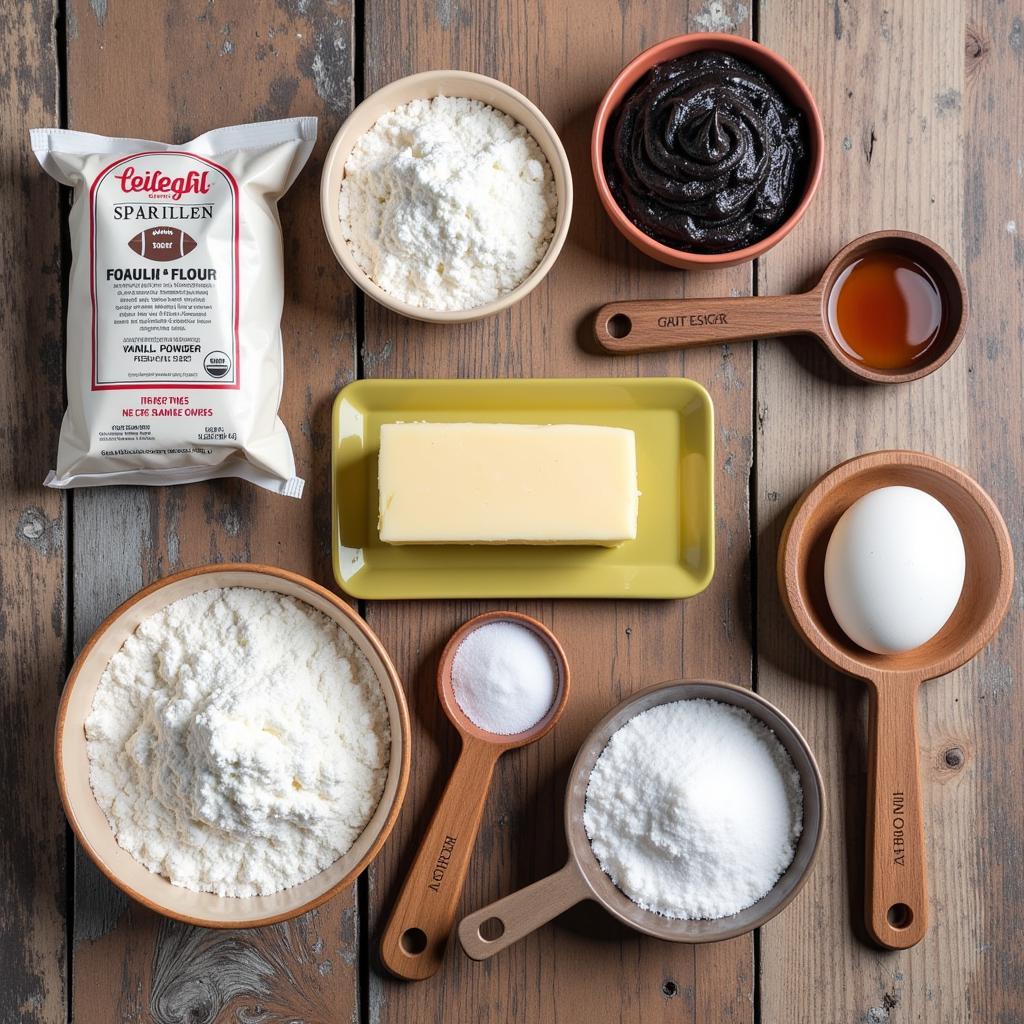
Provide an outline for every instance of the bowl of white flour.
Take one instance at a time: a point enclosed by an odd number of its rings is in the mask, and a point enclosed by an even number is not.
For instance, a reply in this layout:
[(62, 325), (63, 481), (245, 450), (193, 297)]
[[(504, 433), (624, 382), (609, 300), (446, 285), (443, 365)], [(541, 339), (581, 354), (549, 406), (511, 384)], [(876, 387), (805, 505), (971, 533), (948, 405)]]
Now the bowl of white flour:
[(365, 622), (332, 593), (299, 575), (267, 566), (211, 565), (160, 580), (125, 603), (103, 623), (76, 659), (62, 698), (56, 732), (56, 776), (67, 816), (82, 846), (107, 877), (133, 898), (168, 916), (207, 927), (252, 927), (281, 921), (310, 910), (350, 884), (378, 852), (394, 825), (405, 791), (410, 763), (409, 718), (402, 687), (389, 657)]
[(555, 262), (567, 235), (572, 209), (572, 181), (568, 160), (558, 135), (538, 108), (520, 93), (500, 81), (469, 72), (446, 70), (420, 73), (396, 81), (367, 97), (342, 125), (326, 157), (321, 184), (321, 209), (325, 230), (335, 255), (352, 280), (378, 303), (410, 318), (443, 323), (465, 322), (492, 315), (520, 300), (539, 284)]

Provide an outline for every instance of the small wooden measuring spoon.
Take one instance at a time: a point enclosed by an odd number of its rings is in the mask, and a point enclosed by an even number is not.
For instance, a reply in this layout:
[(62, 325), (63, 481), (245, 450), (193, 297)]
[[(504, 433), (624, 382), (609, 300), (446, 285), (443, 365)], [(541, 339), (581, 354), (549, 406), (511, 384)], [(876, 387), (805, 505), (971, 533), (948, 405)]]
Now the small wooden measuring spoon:
[[(624, 354), (693, 347), (789, 335), (810, 335), (817, 339), (846, 370), (864, 380), (879, 383), (897, 383), (915, 380), (934, 372), (950, 358), (962, 340), (968, 317), (968, 297), (965, 282), (955, 262), (940, 246), (924, 236), (902, 231), (881, 231), (859, 237), (846, 245), (830, 262), (819, 281), (810, 291), (784, 296), (619, 301), (603, 305), (595, 315), (594, 331), (597, 344), (609, 353)], [(842, 344), (831, 327), (828, 306), (831, 293), (843, 271), (855, 261), (880, 250), (906, 256), (929, 271), (938, 287), (944, 312), (941, 333), (911, 368), (891, 370), (874, 368), (854, 357)]]
[[(870, 936), (881, 945), (895, 950), (919, 943), (927, 931), (927, 885), (917, 731), (917, 697), (921, 683), (952, 672), (975, 656), (994, 635), (1008, 607), (1013, 585), (1013, 554), (1008, 531), (998, 509), (983, 489), (960, 469), (933, 456), (912, 451), (881, 451), (851, 459), (825, 474), (798, 499), (784, 527), (778, 552), (778, 580), (783, 604), (802, 639), (835, 669), (865, 681), (869, 688), (869, 733), (865, 920)], [(824, 585), (824, 562), (828, 541), (840, 516), (861, 496), (878, 488), (895, 485), (915, 487), (936, 497), (954, 517), (965, 544), (966, 572), (962, 593), (953, 614), (938, 634), (922, 646), (897, 656), (867, 653), (846, 637), (830, 612)]]
[[(434, 975), (441, 966), (456, 914), (495, 764), (502, 754), (540, 739), (552, 729), (566, 707), (570, 686), (570, 672), (564, 652), (555, 635), (537, 620), (516, 612), (495, 611), (479, 615), (464, 624), (452, 635), (441, 656), (437, 674), (438, 695), (444, 711), (460, 736), (463, 747), (382, 934), (380, 949), (381, 960), (391, 973), (409, 980), (422, 980)], [(549, 648), (558, 676), (558, 691), (551, 708), (537, 724), (525, 732), (507, 736), (488, 733), (469, 720), (456, 701), (452, 686), (451, 670), (457, 649), (471, 632), (493, 622), (512, 622), (532, 630)]]

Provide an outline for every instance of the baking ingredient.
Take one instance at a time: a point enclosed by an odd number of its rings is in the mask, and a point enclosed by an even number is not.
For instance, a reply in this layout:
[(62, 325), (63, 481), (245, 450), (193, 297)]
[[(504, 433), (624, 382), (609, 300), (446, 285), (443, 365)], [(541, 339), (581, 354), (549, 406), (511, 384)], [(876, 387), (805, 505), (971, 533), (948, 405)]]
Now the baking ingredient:
[(452, 685), (456, 702), (469, 719), (481, 729), (496, 735), (514, 735), (530, 729), (544, 718), (554, 703), (558, 692), (558, 679), (554, 662), (547, 644), (530, 628), (514, 621), (493, 621), (473, 629), (459, 645), (452, 662)]
[(69, 222), (73, 256), (68, 307), (67, 410), (61, 430), (56, 467), (45, 480), (48, 486), (60, 488), (121, 484), (178, 484), (218, 477), (241, 477), (277, 493), (300, 498), (304, 482), (297, 477), (289, 437), (278, 415), (282, 384), (283, 253), (277, 202), (300, 172), (317, 138), (315, 117), (218, 128), (180, 146), (42, 128), (31, 133), (32, 149), (47, 173), (76, 192)]
[(379, 487), (380, 540), (389, 543), (564, 544), (616, 545), (636, 537), (638, 501), (635, 434), (624, 428), (572, 424), (544, 425), (455, 423), (395, 423), (380, 427)]
[(792, 861), (803, 824), (803, 797), (799, 776), (788, 753), (771, 730), (740, 707), (705, 699), (687, 699), (655, 706), (634, 716), (613, 734), (590, 774), (583, 820), (595, 857), (617, 887), (642, 908), (671, 918), (716, 919), (735, 914), (758, 901), (772, 889)]
[(831, 328), (845, 351), (855, 359), (877, 369), (905, 369), (923, 356), (943, 333), (946, 313), (939, 288), (928, 268), (899, 253), (882, 250), (870, 252), (852, 263), (841, 272), (829, 294), (828, 313)]
[(804, 114), (790, 103), (771, 80), (751, 64), (728, 53), (710, 50), (694, 52), (653, 66), (623, 99), (606, 132), (603, 159), (609, 189), (628, 218), (647, 235), (670, 247), (694, 253), (722, 253), (742, 249), (768, 236), (788, 218), (798, 203), (806, 181), (809, 149)]
[(935, 497), (919, 489), (903, 486), (888, 486), (869, 492), (852, 504), (839, 519), (828, 541), (824, 570), (827, 601), (841, 629), (854, 642), (870, 652), (885, 654), (904, 652), (924, 644), (941, 630), (958, 603), (965, 577), (965, 549), (959, 528), (947, 509)]
[(247, 588), (210, 589), (178, 600), (143, 621), (110, 662), (99, 683), (85, 727), (92, 789), (120, 845), (149, 869), (188, 889), (238, 897), (269, 894), (306, 880), (345, 854), (362, 832), (381, 799), (390, 761), (390, 726), (384, 695), (368, 661), (336, 623), (304, 602), (272, 592)]
[(385, 115), (356, 142), (346, 162), (338, 209), (342, 228), (356, 262), (382, 290), (400, 301), (431, 310), (467, 310), (493, 301), (520, 285), (544, 256), (553, 234), (558, 202), (551, 169), (537, 141), (511, 117), (477, 100), (440, 96), (430, 99), (416, 99)]

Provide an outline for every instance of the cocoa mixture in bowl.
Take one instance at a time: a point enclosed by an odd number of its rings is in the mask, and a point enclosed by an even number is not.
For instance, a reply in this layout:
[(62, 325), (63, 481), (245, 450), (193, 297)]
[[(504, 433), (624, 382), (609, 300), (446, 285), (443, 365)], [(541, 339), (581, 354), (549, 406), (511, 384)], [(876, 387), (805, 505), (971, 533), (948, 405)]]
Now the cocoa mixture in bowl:
[(765, 74), (746, 61), (725, 52), (704, 49), (654, 65), (626, 96), (614, 116), (604, 141), (603, 167), (612, 195), (627, 217), (646, 235), (672, 248), (699, 253), (726, 253), (749, 247), (772, 233), (792, 214), (804, 191), (809, 167), (809, 144), (805, 117)]

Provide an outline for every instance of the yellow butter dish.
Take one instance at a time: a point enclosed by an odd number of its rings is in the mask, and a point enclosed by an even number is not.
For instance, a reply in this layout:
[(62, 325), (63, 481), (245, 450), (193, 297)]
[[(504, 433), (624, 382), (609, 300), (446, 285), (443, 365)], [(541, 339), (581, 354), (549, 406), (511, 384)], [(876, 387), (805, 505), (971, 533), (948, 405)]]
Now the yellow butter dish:
[[(336, 581), (348, 594), (361, 599), (580, 597), (686, 598), (705, 589), (714, 572), (713, 411), (707, 391), (691, 380), (675, 378), (609, 379), (469, 380), (359, 380), (340, 391), (333, 410), (333, 561)], [(499, 521), (510, 511), (509, 480), (516, 477), (521, 499), (530, 485), (529, 462), (557, 459), (554, 430), (528, 459), (510, 455), (528, 432), (554, 428), (613, 428), (583, 435), (610, 459), (604, 474), (611, 479), (602, 521), (584, 522), (579, 503), (561, 520), (534, 521), (527, 537), (521, 505), (515, 529)], [(462, 515), (454, 506), (474, 493), (468, 483), (452, 467), (459, 461), (455, 430), (465, 431), (480, 460), (503, 468), (504, 490), (480, 487), (474, 539), (459, 525), (459, 544), (444, 519)], [(390, 458), (387, 450), (398, 426), (429, 428), (438, 451), (429, 459), (447, 478), (430, 493), (431, 473), (419, 474), (409, 467), (428, 456), (408, 448), (403, 460)], [(543, 491), (549, 499), (558, 487), (546, 470)], [(600, 456), (579, 450), (576, 457), (596, 467)], [(485, 501), (493, 502), (490, 528), (481, 517)], [(396, 505), (403, 487), (412, 502), (405, 510)], [(618, 438), (618, 446), (604, 448), (596, 438)], [(402, 515), (389, 521), (387, 498)], [(626, 454), (631, 440), (635, 467), (632, 474)], [(602, 495), (592, 489), (586, 502), (593, 505)], [(560, 500), (573, 501), (568, 488), (561, 488)]]

